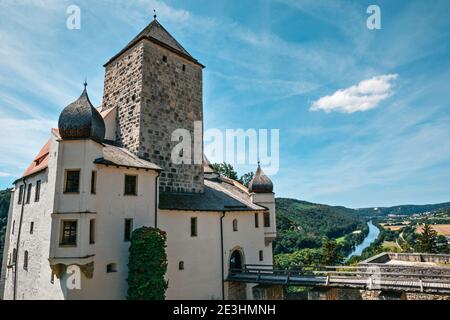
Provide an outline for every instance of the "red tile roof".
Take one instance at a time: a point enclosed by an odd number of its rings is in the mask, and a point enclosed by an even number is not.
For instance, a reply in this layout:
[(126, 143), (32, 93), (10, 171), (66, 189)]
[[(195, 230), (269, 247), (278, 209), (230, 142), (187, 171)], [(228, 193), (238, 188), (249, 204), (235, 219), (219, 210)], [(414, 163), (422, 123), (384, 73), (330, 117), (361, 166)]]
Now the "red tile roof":
[(38, 172), (42, 171), (48, 167), (48, 161), (50, 148), (51, 140), (49, 140), (40, 151), (28, 168), (26, 170), (23, 175), (23, 177), (26, 177)]

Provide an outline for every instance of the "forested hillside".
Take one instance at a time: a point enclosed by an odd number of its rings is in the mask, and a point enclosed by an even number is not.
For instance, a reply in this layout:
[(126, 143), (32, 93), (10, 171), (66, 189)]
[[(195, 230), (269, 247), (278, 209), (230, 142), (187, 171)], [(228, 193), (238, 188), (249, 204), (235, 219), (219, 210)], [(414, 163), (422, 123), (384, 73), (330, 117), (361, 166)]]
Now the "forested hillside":
[(342, 207), (336, 207), (302, 201), (293, 199), (277, 198), (276, 201), (277, 225), (277, 230), (278, 234), (274, 249), (274, 254), (285, 253), (291, 253), (297, 250), (305, 248), (317, 248), (321, 246), (324, 237), (335, 239), (351, 233), (358, 229), (364, 231), (366, 224), (357, 214), (355, 210)]
[(418, 205), (403, 205), (390, 207), (368, 208), (362, 208), (357, 210), (359, 214), (363, 215), (372, 216), (386, 216), (391, 214), (400, 215), (407, 215), (418, 214), (438, 210), (444, 208), (450, 207), (450, 201), (445, 203), (436, 204)]

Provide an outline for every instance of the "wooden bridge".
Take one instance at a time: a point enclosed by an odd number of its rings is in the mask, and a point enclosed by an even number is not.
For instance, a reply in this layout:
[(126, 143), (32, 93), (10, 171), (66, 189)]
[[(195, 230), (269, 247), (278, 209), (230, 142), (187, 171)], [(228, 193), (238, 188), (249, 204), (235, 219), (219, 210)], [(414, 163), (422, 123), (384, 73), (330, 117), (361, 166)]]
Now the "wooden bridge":
[(450, 268), (441, 268), (440, 272), (430, 273), (425, 269), (423, 271), (413, 267), (408, 268), (401, 266), (401, 272), (393, 270), (392, 265), (388, 268), (377, 266), (328, 266), (304, 267), (296, 269), (284, 270), (277, 270), (271, 265), (246, 265), (241, 269), (231, 269), (227, 279), (228, 281), (263, 284), (291, 286), (332, 287), (367, 290), (376, 290), (410, 292), (439, 293), (446, 294), (450, 293)]

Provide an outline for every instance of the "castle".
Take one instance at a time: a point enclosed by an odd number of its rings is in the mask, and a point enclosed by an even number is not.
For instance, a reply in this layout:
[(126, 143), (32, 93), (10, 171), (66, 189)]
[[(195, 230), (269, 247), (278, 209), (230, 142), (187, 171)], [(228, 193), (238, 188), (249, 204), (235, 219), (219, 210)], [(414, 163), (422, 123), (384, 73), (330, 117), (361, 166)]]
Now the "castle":
[[(192, 136), (203, 131), (195, 125), (203, 121), (202, 76), (204, 66), (189, 54), (161, 25), (156, 18), (121, 51), (106, 63), (103, 102), (97, 109), (91, 104), (86, 87), (79, 98), (61, 112), (57, 129), (51, 129), (50, 138), (19, 180), (15, 181), (10, 205), (0, 287), (4, 299), (125, 299), (127, 295), (128, 253), (132, 231), (142, 226), (157, 227), (167, 233), (168, 279), (167, 299), (253, 299), (256, 285), (227, 282), (228, 270), (241, 268), (246, 264), (272, 265), (272, 241), (276, 238), (275, 202), (272, 183), (259, 166), (248, 188), (215, 172), (203, 155), (203, 143), (191, 140), (192, 148), (202, 151), (198, 162), (175, 164), (172, 160), (172, 151), (177, 142), (171, 140), (172, 132), (178, 128), (186, 129)], [(81, 272), (80, 287), (74, 290), (68, 284), (70, 266), (77, 266)]]

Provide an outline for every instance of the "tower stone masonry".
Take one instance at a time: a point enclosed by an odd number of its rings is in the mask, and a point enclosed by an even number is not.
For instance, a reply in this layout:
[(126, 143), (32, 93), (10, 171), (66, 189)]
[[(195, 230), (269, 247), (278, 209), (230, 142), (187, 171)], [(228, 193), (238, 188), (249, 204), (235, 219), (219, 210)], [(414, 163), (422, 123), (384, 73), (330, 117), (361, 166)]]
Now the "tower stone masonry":
[[(163, 168), (160, 178), (160, 192), (198, 193), (203, 192), (203, 167), (201, 163), (194, 164), (194, 122), (203, 123), (202, 73), (204, 67), (187, 52), (155, 19), (131, 42), (105, 65), (105, 78), (102, 111), (117, 107), (116, 132), (116, 143), (126, 148), (140, 157), (154, 163)], [(178, 129), (187, 129), (191, 136), (192, 164), (176, 164), (171, 161), (172, 150), (180, 141), (171, 141), (172, 133)], [(195, 150), (203, 155), (203, 143)]]

